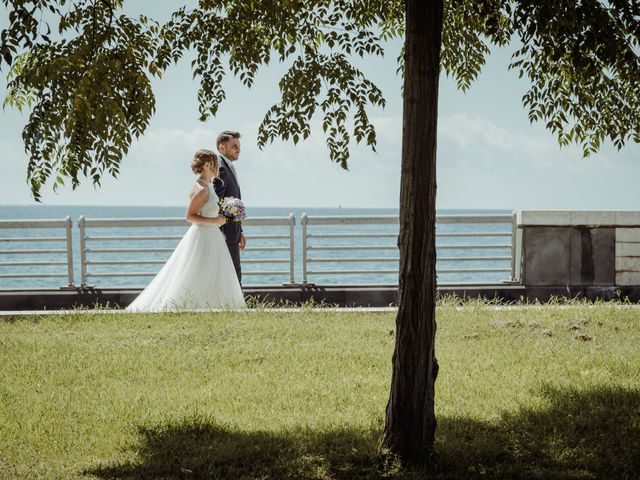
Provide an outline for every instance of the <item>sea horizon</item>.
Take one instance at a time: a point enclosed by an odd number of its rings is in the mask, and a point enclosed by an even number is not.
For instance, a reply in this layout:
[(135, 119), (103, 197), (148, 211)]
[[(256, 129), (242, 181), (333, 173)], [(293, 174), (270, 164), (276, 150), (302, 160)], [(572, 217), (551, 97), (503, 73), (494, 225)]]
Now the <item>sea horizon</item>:
[[(37, 210), (58, 209), (71, 209), (76, 210), (80, 208), (98, 209), (186, 209), (188, 205), (106, 205), (84, 204), (62, 204), (58, 205), (38, 204), (0, 204), (0, 209), (32, 209)], [(259, 206), (246, 205), (247, 210), (343, 210), (376, 211), (384, 210), (391, 211), (399, 211), (399, 206), (393, 207), (356, 207), (339, 205), (334, 206)], [(514, 209), (504, 208), (462, 208), (449, 207), (445, 208), (436, 208), (436, 211), (475, 212), (510, 212)]]
[[(184, 218), (187, 206), (148, 206), (132, 205), (128, 206), (108, 205), (17, 205), (0, 205), (0, 220), (63, 220), (68, 216), (75, 222), (82, 216), (87, 219), (112, 218)], [(247, 218), (256, 217), (287, 217), (292, 214), (298, 219), (304, 214), (311, 216), (374, 216), (399, 215), (399, 207), (282, 207), (246, 206)], [(467, 209), (444, 208), (435, 210), (437, 214), (469, 215), (504, 214), (510, 214), (514, 210), (506, 209), (487, 209), (471, 208)]]
[[(89, 205), (0, 205), (0, 221), (41, 220), (64, 220), (68, 215), (74, 224), (82, 217), (86, 219), (98, 219), (102, 218), (113, 219), (183, 218), (186, 211), (186, 206), (125, 206), (107, 205), (103, 206)], [(381, 207), (264, 207), (246, 206), (247, 218), (256, 217), (288, 217), (293, 214), (298, 219), (304, 214), (311, 216), (378, 216), (399, 215), (399, 208)], [(436, 209), (437, 215), (510, 215), (514, 210), (504, 209), (471, 208), (467, 209), (449, 208)]]
[[(107, 204), (103, 205), (97, 204), (26, 204), (18, 203), (14, 204), (8, 203), (0, 203), (0, 207), (40, 208), (58, 208), (69, 207), (73, 208), (82, 207), (128, 208), (186, 208), (187, 205), (155, 205), (125, 204), (121, 205), (115, 204)], [(294, 208), (323, 209), (350, 209), (373, 210), (390, 210), (399, 209), (399, 206), (393, 207), (385, 207), (381, 206), (371, 207), (361, 207), (345, 205), (331, 206), (299, 206)], [(448, 207), (444, 208), (437, 208), (437, 210), (445, 210), (486, 211), (484, 210), (495, 211), (501, 211), (512, 210), (507, 208), (493, 208), (489, 207), (483, 208), (473, 208)], [(293, 207), (268, 205), (266, 206), (254, 206), (249, 208), (285, 209)]]

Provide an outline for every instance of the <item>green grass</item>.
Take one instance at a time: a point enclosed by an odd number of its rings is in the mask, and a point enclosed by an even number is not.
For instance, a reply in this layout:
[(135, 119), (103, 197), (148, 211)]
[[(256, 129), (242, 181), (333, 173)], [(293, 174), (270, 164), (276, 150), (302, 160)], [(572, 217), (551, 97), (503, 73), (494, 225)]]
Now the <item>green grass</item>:
[[(394, 313), (344, 313), (304, 310), (300, 312), (253, 312), (208, 314), (104, 315), (77, 314), (0, 322), (0, 478), (91, 478), (342, 479), (423, 479), (424, 473), (391, 466), (380, 468), (377, 452), (389, 386), (394, 323)], [(437, 465), (430, 478), (555, 478), (562, 479), (637, 478), (640, 462), (640, 310), (613, 304), (498, 310), (473, 302), (459, 308), (447, 301), (438, 311), (437, 354), (441, 368), (437, 383)]]

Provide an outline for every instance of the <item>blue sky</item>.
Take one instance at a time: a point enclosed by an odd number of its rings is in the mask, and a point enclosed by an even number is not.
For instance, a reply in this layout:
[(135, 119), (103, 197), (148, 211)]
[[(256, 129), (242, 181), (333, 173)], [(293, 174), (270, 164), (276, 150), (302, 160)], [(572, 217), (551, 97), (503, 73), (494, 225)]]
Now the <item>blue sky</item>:
[[(284, 71), (281, 65), (272, 65), (260, 72), (251, 91), (229, 74), (224, 85), (228, 97), (215, 118), (205, 123), (198, 122), (196, 98), (197, 84), (192, 80), (188, 59), (172, 68), (162, 80), (154, 82), (157, 99), (157, 112), (144, 136), (137, 140), (123, 162), (119, 179), (105, 178), (101, 188), (96, 189), (88, 182), (74, 191), (66, 187), (54, 193), (48, 184), (43, 192), (43, 202), (50, 205), (140, 205), (185, 206), (193, 177), (189, 167), (193, 152), (199, 148), (214, 148), (216, 134), (225, 128), (241, 131), (243, 151), (237, 166), (245, 203), (251, 207), (366, 207), (397, 208), (400, 186), (401, 118), (400, 80), (396, 75), (396, 59), (400, 42), (387, 45), (386, 57), (359, 61), (368, 76), (381, 87), (387, 100), (386, 109), (371, 109), (369, 113), (378, 130), (377, 154), (364, 146), (353, 145), (349, 172), (329, 161), (319, 118), (315, 121), (310, 139), (298, 145), (277, 142), (261, 151), (256, 147), (257, 128), (265, 112), (278, 98), (277, 83)], [(437, 208), (561, 209), (596, 210), (640, 210), (640, 145), (632, 144), (619, 152), (607, 144), (598, 155), (583, 160), (578, 147), (559, 148), (554, 137), (538, 124), (530, 125), (521, 101), (528, 84), (507, 69), (511, 49), (500, 49), (491, 53), (482, 74), (468, 93), (458, 91), (453, 81), (443, 76), (440, 89)], [(0, 115), (0, 148), (3, 174), (0, 178), (0, 205), (34, 204), (26, 180), (26, 159), (21, 142), (21, 130), (27, 117), (7, 108)], [(0, 81), (0, 91), (6, 92), (6, 83), (3, 77)]]

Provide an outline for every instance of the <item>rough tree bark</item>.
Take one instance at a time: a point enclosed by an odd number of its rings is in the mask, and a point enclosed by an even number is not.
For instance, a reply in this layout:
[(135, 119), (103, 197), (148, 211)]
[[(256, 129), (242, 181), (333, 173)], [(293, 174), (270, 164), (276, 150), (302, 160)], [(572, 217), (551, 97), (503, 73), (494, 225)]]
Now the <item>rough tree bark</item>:
[(405, 462), (423, 464), (427, 462), (433, 447), (436, 425), (434, 406), (434, 387), (438, 369), (434, 346), (436, 326), (435, 319), (435, 298), (436, 288), (435, 261), (436, 149), (438, 92), (443, 6), (443, 0), (406, 0), (406, 26), (403, 104), (403, 124), (399, 242), (400, 252), (399, 309), (396, 321), (396, 337), (390, 398), (387, 406), (382, 451), (385, 455), (397, 455)]

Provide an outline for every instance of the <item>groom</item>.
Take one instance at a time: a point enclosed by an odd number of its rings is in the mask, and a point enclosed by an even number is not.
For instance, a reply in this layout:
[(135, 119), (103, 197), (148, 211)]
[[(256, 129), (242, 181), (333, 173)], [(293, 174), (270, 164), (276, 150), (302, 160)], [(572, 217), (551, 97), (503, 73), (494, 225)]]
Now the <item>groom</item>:
[[(217, 137), (216, 144), (219, 154), (220, 159), (219, 172), (219, 178), (214, 179), (214, 189), (219, 198), (230, 197), (241, 199), (241, 194), (237, 176), (234, 164), (238, 159), (240, 154), (240, 133), (232, 131), (224, 131)], [(226, 238), (226, 242), (237, 274), (238, 279), (241, 283), (240, 250), (244, 250), (246, 243), (246, 239), (242, 231), (241, 223), (227, 222), (221, 228), (222, 231)]]

